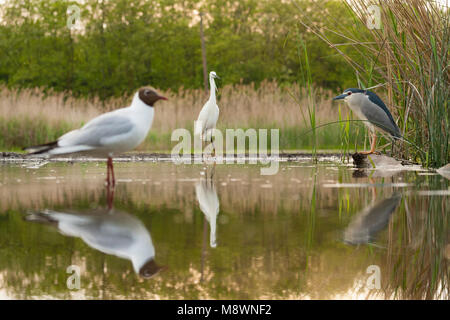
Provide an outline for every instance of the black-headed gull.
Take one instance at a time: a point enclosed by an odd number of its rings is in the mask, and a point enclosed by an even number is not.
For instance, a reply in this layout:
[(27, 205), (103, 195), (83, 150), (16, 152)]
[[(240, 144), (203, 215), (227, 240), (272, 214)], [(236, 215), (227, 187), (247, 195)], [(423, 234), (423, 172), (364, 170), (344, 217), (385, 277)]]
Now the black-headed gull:
[[(166, 100), (168, 99), (157, 94), (155, 90), (145, 87), (140, 89), (134, 96), (130, 106), (105, 113), (91, 120), (79, 129), (71, 131), (63, 135), (56, 141), (36, 146), (24, 148), (31, 155), (54, 156), (64, 154), (84, 154), (97, 156), (107, 158), (107, 180), (108, 184), (115, 184), (115, 179), (112, 160), (112, 156), (128, 151), (132, 150), (142, 143), (146, 137), (151, 127), (154, 115), (154, 104), (159, 100)], [(112, 181), (109, 179), (111, 174)]]
[(155, 254), (155, 249), (150, 234), (142, 222), (132, 215), (112, 208), (110, 209), (99, 209), (87, 212), (61, 212), (46, 210), (29, 214), (26, 218), (28, 221), (54, 224), (63, 235), (80, 238), (91, 247), (104, 253), (116, 256), (130, 260), (136, 273), (145, 278), (150, 278), (165, 268), (158, 265), (154, 260)]
[(219, 114), (219, 109), (216, 102), (216, 86), (214, 80), (215, 78), (219, 78), (214, 71), (211, 71), (209, 75), (210, 89), (210, 96), (208, 101), (204, 105), (199, 114), (198, 118), (196, 122), (194, 131), (194, 135), (199, 137), (204, 141), (212, 141), (212, 134), (218, 120)]

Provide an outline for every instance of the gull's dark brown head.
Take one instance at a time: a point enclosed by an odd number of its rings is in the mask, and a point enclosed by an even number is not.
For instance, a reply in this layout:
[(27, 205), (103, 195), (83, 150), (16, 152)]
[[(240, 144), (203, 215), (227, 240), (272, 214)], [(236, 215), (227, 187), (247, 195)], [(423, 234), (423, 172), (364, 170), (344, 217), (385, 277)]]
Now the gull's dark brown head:
[(144, 87), (144, 88), (139, 89), (138, 94), (139, 92), (139, 99), (147, 105), (153, 107), (155, 103), (159, 100), (166, 100), (168, 99), (164, 97), (159, 95), (158, 94), (154, 89), (148, 87)]
[(153, 259), (151, 259), (148, 261), (140, 268), (139, 273), (140, 277), (148, 279), (151, 278), (161, 271), (165, 270), (168, 267), (163, 266), (159, 266)]

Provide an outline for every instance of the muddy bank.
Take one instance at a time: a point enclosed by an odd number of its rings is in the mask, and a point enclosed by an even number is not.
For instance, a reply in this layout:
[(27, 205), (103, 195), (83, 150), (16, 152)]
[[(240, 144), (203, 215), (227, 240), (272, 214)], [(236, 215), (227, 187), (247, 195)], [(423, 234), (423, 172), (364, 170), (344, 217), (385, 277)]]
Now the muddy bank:
[(357, 168), (371, 168), (390, 167), (410, 165), (416, 165), (418, 164), (407, 160), (397, 159), (381, 154), (370, 154), (370, 155), (359, 153), (353, 153), (352, 156), (353, 162)]
[[(64, 156), (51, 158), (39, 157), (31, 157), (24, 154), (12, 152), (0, 152), (0, 161), (7, 162), (41, 161), (58, 162), (67, 162), (102, 161), (105, 159), (101, 158), (82, 156)], [(172, 161), (171, 154), (167, 153), (126, 153), (114, 157), (114, 161), (124, 162), (145, 161)], [(294, 153), (280, 153), (277, 160), (280, 161), (298, 161), (311, 159), (314, 155), (309, 152), (298, 152)], [(327, 160), (334, 161), (341, 159), (342, 155), (338, 153), (316, 153), (315, 155), (319, 160), (323, 161)], [(240, 154), (234, 156), (237, 158), (244, 158), (245, 160), (254, 159), (260, 160), (263, 159), (271, 160), (275, 158), (270, 156), (264, 157), (260, 157), (256, 154)], [(190, 157), (191, 160), (200, 159), (200, 155), (194, 155), (193, 153)], [(225, 161), (230, 158), (228, 155), (222, 158)], [(182, 159), (189, 161), (189, 156)]]
[[(339, 153), (329, 153), (321, 152), (314, 154), (310, 152), (281, 152), (278, 157), (267, 156), (262, 158), (256, 154), (235, 154), (234, 159), (228, 155), (216, 158), (216, 162), (233, 163), (240, 161), (243, 163), (253, 163), (250, 161), (257, 161), (261, 162), (274, 161), (288, 162), (309, 161), (315, 156), (318, 161), (324, 161), (343, 162), (343, 155)], [(399, 170), (406, 166), (418, 165), (407, 160), (395, 159), (390, 156), (373, 154), (368, 156), (360, 153), (355, 153), (344, 157), (354, 164), (356, 168), (365, 169), (378, 169), (387, 168)], [(78, 162), (91, 162), (104, 161), (104, 158), (74, 155), (49, 158), (41, 157), (31, 157), (24, 154), (12, 152), (0, 152), (0, 162), (6, 163), (17, 162), (34, 162), (32, 163), (65, 162), (69, 163)], [(114, 162), (165, 162), (174, 161), (169, 153), (145, 153), (133, 152), (120, 155), (114, 157)], [(187, 163), (191, 163), (201, 161), (201, 155), (192, 155), (182, 158), (182, 162)], [(209, 157), (204, 157), (203, 160), (210, 161), (214, 161)]]

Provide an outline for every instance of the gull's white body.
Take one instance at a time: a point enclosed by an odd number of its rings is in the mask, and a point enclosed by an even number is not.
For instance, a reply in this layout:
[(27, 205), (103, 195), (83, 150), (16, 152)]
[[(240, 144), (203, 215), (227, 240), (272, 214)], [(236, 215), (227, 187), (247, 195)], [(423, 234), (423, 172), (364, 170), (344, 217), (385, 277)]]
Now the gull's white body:
[(219, 116), (219, 109), (216, 102), (216, 86), (214, 81), (215, 73), (211, 72), (209, 76), (210, 88), (210, 97), (208, 101), (204, 105), (200, 112), (196, 123), (194, 132), (195, 136), (199, 136), (203, 141), (207, 141), (211, 140), (213, 130), (215, 129)]
[(57, 223), (59, 231), (65, 235), (73, 237), (78, 237), (91, 247), (104, 253), (113, 255), (130, 260), (136, 273), (139, 273), (140, 268), (148, 261), (155, 257), (155, 251), (150, 234), (141, 221), (129, 214), (112, 210), (101, 210), (92, 214), (72, 213), (59, 212), (47, 210), (35, 215), (35, 219), (39, 219), (39, 216), (44, 216), (49, 220)]
[(199, 203), (200, 209), (204, 214), (206, 218), (210, 225), (210, 246), (214, 248), (216, 247), (216, 227), (217, 217), (219, 213), (219, 201), (215, 187), (211, 179), (210, 180), (206, 179), (197, 183), (195, 187), (197, 199)]
[(111, 157), (115, 154), (117, 154), (132, 150), (144, 141), (152, 125), (154, 114), (154, 108), (147, 105), (141, 101), (136, 93), (130, 106), (112, 111), (101, 115), (91, 120), (79, 129), (71, 131), (62, 136), (58, 139), (57, 146), (43, 154), (48, 156), (72, 153), (83, 153), (94, 154), (106, 157)]

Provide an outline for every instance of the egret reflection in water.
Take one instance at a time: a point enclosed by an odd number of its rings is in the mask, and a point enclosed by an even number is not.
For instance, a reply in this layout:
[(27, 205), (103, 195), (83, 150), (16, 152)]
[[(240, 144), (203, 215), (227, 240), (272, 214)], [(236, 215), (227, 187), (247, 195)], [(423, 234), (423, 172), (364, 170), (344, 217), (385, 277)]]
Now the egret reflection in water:
[(142, 222), (134, 216), (128, 213), (114, 209), (112, 205), (114, 193), (108, 187), (108, 208), (103, 208), (84, 211), (75, 211), (70, 209), (63, 211), (44, 210), (30, 213), (25, 217), (27, 221), (43, 223), (48, 223), (57, 227), (60, 233), (67, 236), (81, 238), (86, 244), (92, 248), (107, 254), (130, 260), (136, 273), (143, 278), (151, 278), (164, 268), (155, 263), (155, 249), (149, 232)]
[(213, 181), (214, 171), (212, 171), (210, 175), (205, 171), (205, 179), (203, 179), (195, 185), (196, 196), (199, 203), (200, 210), (204, 213), (206, 219), (210, 225), (210, 247), (215, 248), (217, 244), (216, 241), (216, 229), (217, 217), (219, 213), (219, 207), (220, 205), (218, 197), (215, 186)]

